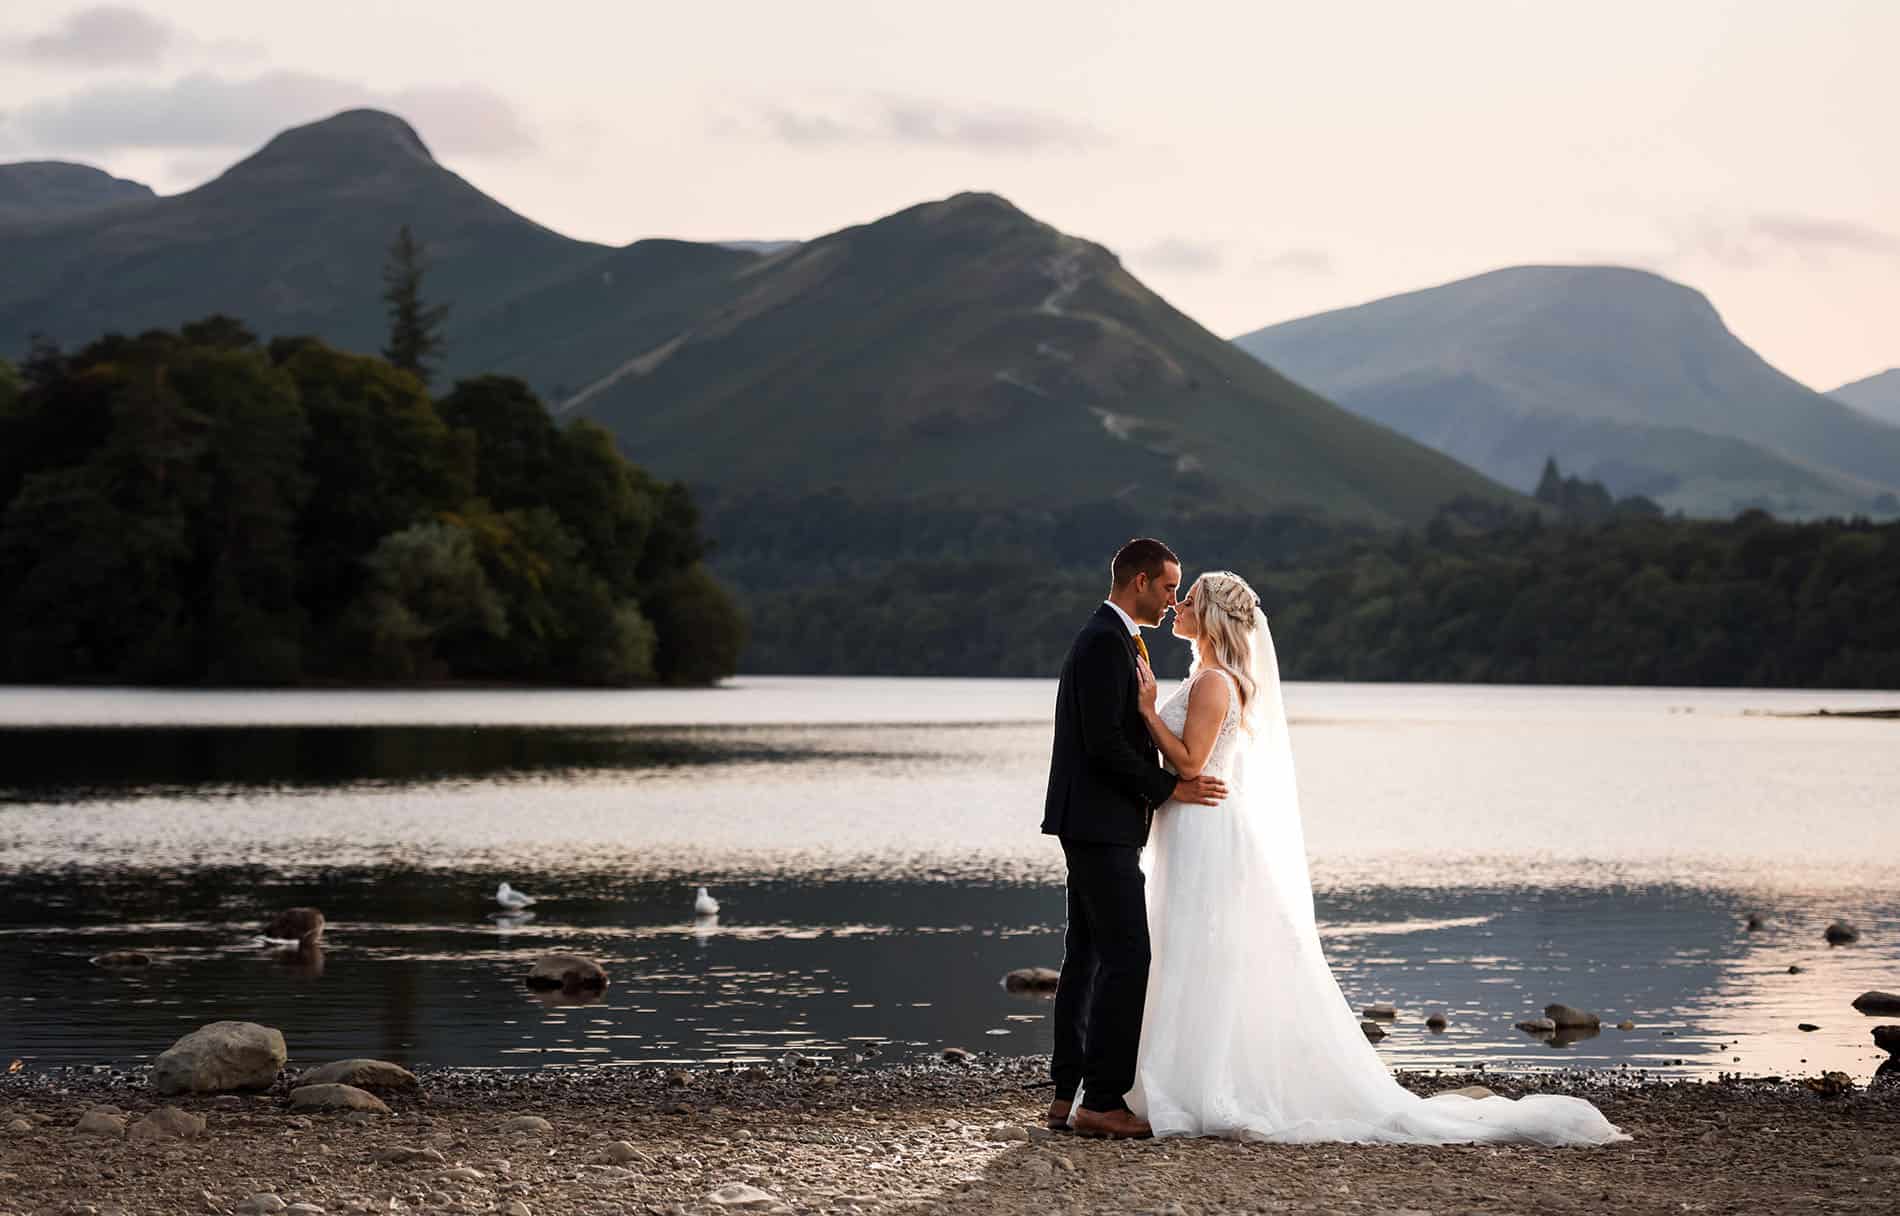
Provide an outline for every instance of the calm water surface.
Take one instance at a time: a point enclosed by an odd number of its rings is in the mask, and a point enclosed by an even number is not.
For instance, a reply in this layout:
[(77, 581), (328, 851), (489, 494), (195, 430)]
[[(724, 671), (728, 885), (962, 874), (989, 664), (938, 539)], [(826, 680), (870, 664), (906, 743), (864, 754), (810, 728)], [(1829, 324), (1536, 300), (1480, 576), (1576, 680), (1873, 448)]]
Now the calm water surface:
[[(418, 1063), (506, 1066), (769, 1059), (877, 1048), (887, 1059), (953, 1044), (1022, 1054), (1048, 1049), (1048, 1004), (999, 987), (1007, 969), (1060, 961), (1060, 851), (1037, 834), (1053, 685), (1042, 681), (752, 679), (714, 690), (617, 692), (235, 693), (13, 689), (0, 694), (0, 1047), (35, 1064), (140, 1062), (205, 1020), (240, 1017), (282, 1026), (299, 1062), (360, 1053)], [(1900, 705), (1900, 694), (1293, 684), (1288, 690), (1322, 933), (1349, 1002), (1394, 1002), (1403, 1015), (1379, 1050), (1401, 1067), (1626, 1067), (1689, 1075), (1843, 1070), (1865, 1078), (1879, 1061), (1852, 996), (1900, 983), (1900, 722), (1774, 715)], [(587, 1006), (540, 1002), (518, 984), (530, 961), (551, 948), (589, 953), (615, 977), (603, 999)], [(282, 959), (254, 939), (272, 910), (316, 903), (331, 920), (322, 955)], [(1510, 1029), (1557, 1000), (1639, 1026), (1555, 1045)], [(502, 878), (539, 897), (532, 916), (498, 919), (491, 893)], [(122, 947), (153, 953), (150, 970), (106, 974), (87, 958)], [(692, 890), (703, 882), (723, 901), (717, 923), (692, 922)], [(1862, 943), (1830, 950), (1820, 931), (1833, 918), (1856, 923)], [(1450, 1031), (1426, 1032), (1424, 1013), (1449, 1011)]]

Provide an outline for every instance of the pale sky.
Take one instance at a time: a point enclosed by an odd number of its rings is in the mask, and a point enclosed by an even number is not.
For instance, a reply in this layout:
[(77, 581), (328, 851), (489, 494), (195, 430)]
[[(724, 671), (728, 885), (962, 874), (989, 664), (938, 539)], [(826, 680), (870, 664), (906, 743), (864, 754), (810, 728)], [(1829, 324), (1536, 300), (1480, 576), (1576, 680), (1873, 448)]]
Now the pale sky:
[(134, 6), (9, 0), (0, 14), (0, 160), (55, 158), (88, 162), (170, 193), (200, 184), (283, 128), (359, 104), (392, 109), (412, 121), (443, 163), (521, 213), (569, 235), (617, 244), (652, 235), (712, 240), (806, 238), (965, 189), (994, 190), (1055, 227), (1107, 244), (1144, 281), (1221, 336), (1523, 262), (1606, 262), (1647, 267), (1706, 292), (1737, 334), (1785, 371), (1822, 390), (1900, 363), (1900, 0), (1333, 0), (1329, 3), (981, 0), (931, 7), (880, 0), (700, 3), (176, 0)]

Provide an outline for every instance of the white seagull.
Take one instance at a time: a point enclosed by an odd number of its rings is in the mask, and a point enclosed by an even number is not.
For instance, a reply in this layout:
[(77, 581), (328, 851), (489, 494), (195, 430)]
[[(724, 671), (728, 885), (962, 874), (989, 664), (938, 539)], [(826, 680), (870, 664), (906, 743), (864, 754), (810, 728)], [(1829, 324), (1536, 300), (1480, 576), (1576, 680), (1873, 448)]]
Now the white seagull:
[(499, 886), (495, 896), (496, 902), (504, 908), (513, 911), (517, 911), (537, 902), (535, 898), (515, 890), (504, 880)]
[(698, 888), (694, 906), (694, 912), (696, 917), (706, 917), (715, 916), (720, 912), (720, 903), (710, 895), (706, 887), (702, 886)]

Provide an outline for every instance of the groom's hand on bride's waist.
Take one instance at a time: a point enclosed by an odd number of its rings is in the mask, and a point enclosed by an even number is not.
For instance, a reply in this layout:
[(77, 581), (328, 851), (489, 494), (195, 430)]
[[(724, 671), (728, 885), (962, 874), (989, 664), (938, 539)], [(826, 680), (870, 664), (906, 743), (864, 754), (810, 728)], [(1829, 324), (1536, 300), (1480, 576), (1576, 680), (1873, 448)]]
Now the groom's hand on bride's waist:
[(1223, 782), (1211, 776), (1203, 775), (1192, 779), (1184, 779), (1177, 782), (1173, 797), (1177, 802), (1211, 806), (1219, 804), (1227, 795), (1227, 788)]

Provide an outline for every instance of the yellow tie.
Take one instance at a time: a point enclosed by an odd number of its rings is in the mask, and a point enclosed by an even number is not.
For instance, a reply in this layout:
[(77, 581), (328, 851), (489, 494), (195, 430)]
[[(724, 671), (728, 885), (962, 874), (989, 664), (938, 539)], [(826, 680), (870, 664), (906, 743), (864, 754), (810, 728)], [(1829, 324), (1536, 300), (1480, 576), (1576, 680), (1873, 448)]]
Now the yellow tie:
[(1148, 650), (1143, 639), (1139, 633), (1133, 635), (1134, 644), (1142, 660), (1152, 666)]

